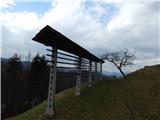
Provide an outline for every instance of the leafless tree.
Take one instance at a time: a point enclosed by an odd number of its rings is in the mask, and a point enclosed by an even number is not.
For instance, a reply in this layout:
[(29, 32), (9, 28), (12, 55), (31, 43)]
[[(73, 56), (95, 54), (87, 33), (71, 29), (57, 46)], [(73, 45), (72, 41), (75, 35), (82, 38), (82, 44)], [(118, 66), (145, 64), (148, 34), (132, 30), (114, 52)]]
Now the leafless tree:
[(26, 57), (25, 56), (26, 61), (30, 63), (32, 58), (31, 52), (30, 51)]
[(133, 65), (133, 60), (135, 59), (135, 55), (130, 53), (129, 52), (127, 48), (126, 50), (117, 52), (107, 53), (104, 54), (100, 57), (104, 60), (108, 60), (106, 61), (113, 63), (121, 73), (123, 76), (124, 77), (125, 77), (125, 73), (123, 72), (122, 67), (125, 67), (129, 65)]

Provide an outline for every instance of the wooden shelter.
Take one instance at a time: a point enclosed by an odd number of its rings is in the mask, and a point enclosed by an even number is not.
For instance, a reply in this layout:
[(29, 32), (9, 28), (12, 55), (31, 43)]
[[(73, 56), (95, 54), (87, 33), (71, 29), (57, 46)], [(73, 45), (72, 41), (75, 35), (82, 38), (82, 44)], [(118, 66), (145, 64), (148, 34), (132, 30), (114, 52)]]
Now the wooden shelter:
[[(92, 85), (92, 67), (93, 69), (92, 62), (96, 63), (95, 64), (95, 76), (97, 81), (97, 64), (100, 64), (100, 81), (102, 78), (102, 63), (104, 63), (104, 61), (94, 55), (68, 38), (63, 35), (49, 26), (48, 25), (42, 29), (33, 39), (35, 41), (44, 44), (44, 45), (52, 47), (52, 50), (47, 50), (52, 53), (47, 55), (51, 57), (50, 79), (49, 82), (48, 101), (47, 109), (45, 114), (48, 115), (52, 116), (54, 114), (55, 106), (56, 81), (57, 63), (63, 64), (76, 65), (77, 71), (77, 78), (75, 95), (78, 96), (80, 95), (81, 74), (82, 68), (84, 69), (88, 64), (89, 76), (89, 87), (93, 86)], [(58, 58), (63, 60), (72, 61), (73, 61), (73, 63), (69, 62), (59, 61), (57, 60)], [(58, 50), (64, 51), (68, 53), (68, 54), (62, 52), (58, 52)], [(68, 68), (70, 67), (65, 67), (61, 66), (61, 68)], [(59, 56), (57, 55), (59, 54), (64, 56), (65, 57)]]

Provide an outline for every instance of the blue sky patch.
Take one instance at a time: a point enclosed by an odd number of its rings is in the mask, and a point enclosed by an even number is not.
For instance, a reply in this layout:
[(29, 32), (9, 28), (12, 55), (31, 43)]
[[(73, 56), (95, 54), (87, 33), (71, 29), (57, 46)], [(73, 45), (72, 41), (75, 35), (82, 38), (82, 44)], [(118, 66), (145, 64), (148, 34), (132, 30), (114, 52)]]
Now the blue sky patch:
[(111, 20), (113, 16), (115, 16), (118, 12), (119, 11), (117, 7), (116, 7), (112, 4), (101, 4), (102, 8), (104, 8), (106, 12), (101, 16), (100, 21), (105, 24), (106, 23), (107, 23)]
[[(104, 2), (100, 2), (86, 1), (84, 4), (84, 8), (94, 17), (95, 17), (99, 16), (99, 20), (102, 24), (106, 24), (111, 20), (113, 16), (117, 14), (118, 10), (118, 9), (115, 5), (110, 3), (110, 4)], [(97, 7), (98, 6), (104, 10), (105, 11), (101, 14), (98, 13), (98, 11), (94, 10), (94, 7)]]
[(51, 2), (47, 1), (49, 2), (43, 2), (41, 1), (37, 2), (39, 1), (35, 2), (30, 1), (28, 2), (18, 2), (14, 3), (17, 4), (13, 6), (13, 7), (9, 9), (5, 9), (2, 11), (7, 11), (5, 10), (12, 12), (20, 12), (24, 11), (31, 12), (35, 12), (39, 14), (42, 14), (48, 11), (51, 6)]

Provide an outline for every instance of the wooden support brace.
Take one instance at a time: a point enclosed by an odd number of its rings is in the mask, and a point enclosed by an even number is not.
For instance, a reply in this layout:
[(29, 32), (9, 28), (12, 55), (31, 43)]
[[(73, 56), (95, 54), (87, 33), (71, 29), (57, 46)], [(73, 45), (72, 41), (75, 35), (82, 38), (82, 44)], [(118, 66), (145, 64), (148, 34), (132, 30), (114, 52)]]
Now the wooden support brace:
[(78, 96), (80, 95), (80, 91), (81, 79), (81, 60), (82, 62), (81, 57), (79, 57), (79, 62), (78, 71), (76, 84), (76, 88), (75, 95)]
[(52, 59), (51, 66), (53, 67), (50, 67), (50, 73), (49, 84), (48, 95), (47, 108), (45, 114), (45, 115), (52, 116), (54, 115), (55, 111), (55, 101), (56, 87), (56, 75), (57, 69), (56, 71), (57, 67), (57, 48), (53, 47), (52, 50)]
[(89, 66), (89, 82), (88, 87), (91, 87), (92, 85), (92, 61), (90, 59)]
[(102, 62), (100, 62), (100, 80), (102, 80)]
[(95, 81), (97, 81), (97, 62), (95, 62)]

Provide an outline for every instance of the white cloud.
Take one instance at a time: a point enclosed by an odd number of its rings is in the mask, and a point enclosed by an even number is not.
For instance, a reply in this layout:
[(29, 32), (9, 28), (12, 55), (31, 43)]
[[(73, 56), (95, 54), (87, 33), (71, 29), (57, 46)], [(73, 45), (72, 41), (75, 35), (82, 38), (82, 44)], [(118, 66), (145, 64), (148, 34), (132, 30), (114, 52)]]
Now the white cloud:
[(52, 2), (54, 0), (14, 0), (14, 2)]
[(73, 0), (68, 0), (70, 1), (62, 0), (54, 0), (52, 3), (53, 8), (48, 11), (48, 12), (44, 14), (42, 21), (42, 22), (47, 23), (53, 23), (59, 20), (61, 20), (67, 16), (68, 16), (73, 13), (73, 12), (77, 10), (77, 7), (78, 9), (81, 2), (81, 0), (75, 0), (77, 1)]
[[(101, 1), (109, 3), (117, 3), (115, 4), (120, 3), (137, 3), (138, 1), (138, 3), (151, 2), (157, 2), (159, 0), (100, 0)], [(97, 0), (97, 1), (98, 1), (98, 0)]]
[(39, 26), (39, 17), (36, 13), (32, 12), (18, 12), (14, 13), (8, 12), (4, 12), (6, 13), (2, 13), (0, 16), (0, 20), (6, 28), (7, 27), (11, 29), (9, 30), (16, 32), (18, 28), (19, 29), (23, 29), (21, 28), (33, 30), (35, 27)]
[[(45, 47), (31, 40), (36, 33), (43, 27), (48, 24), (76, 42), (94, 53), (99, 55), (107, 51), (111, 51), (122, 50), (125, 48), (127, 48), (133, 52), (135, 52), (137, 56), (137, 61), (139, 61), (135, 67), (130, 67), (126, 68), (127, 71), (131, 71), (136, 69), (139, 65), (154, 64), (160, 63), (157, 59), (159, 59), (159, 28), (158, 30), (159, 21), (158, 17), (159, 13), (158, 7), (159, 3), (155, 2), (126, 2), (114, 2), (110, 4), (110, 1), (106, 1), (106, 3), (101, 2), (99, 3), (95, 0), (94, 6), (88, 6), (89, 8), (84, 7), (85, 1), (83, 0), (68, 0), (70, 1), (62, 0), (54, 0), (52, 3), (52, 7), (47, 12), (42, 15), (32, 12), (4, 12), (0, 14), (0, 22), (4, 24), (2, 24), (2, 57), (10, 57), (14, 52), (18, 52), (26, 55), (30, 51), (35, 53), (37, 50), (44, 54)], [(111, 11), (106, 11), (105, 8), (100, 6), (100, 4), (106, 4), (111, 5), (117, 9), (117, 13), (112, 16), (110, 21), (105, 23), (105, 24), (100, 21), (102, 15), (107, 14)], [(106, 71), (107, 70), (113, 71), (115, 70), (111, 64), (110, 68), (107, 63), (104, 67)], [(96, 16), (92, 14), (89, 10), (94, 10), (97, 14)], [(144, 60), (148, 58), (148, 61)]]
[(68, 3), (57, 0), (56, 6), (54, 8), (50, 8), (50, 10), (46, 13), (43, 15), (38, 15), (37, 13), (24, 11), (22, 12), (12, 12), (6, 11), (0, 14), (0, 22), (2, 23), (1, 28), (2, 50), (2, 56), (4, 57), (8, 57), (12, 56), (12, 54), (16, 52), (22, 54), (22, 55), (26, 55), (29, 51), (35, 54), (36, 51), (41, 51), (41, 53), (45, 53), (45, 47), (42, 45), (35, 43), (32, 39), (37, 32), (43, 27), (48, 24), (51, 25), (57, 21), (62, 19), (73, 12), (78, 6), (79, 2), (78, 1), (74, 2), (74, 1)]
[(15, 5), (14, 1), (12, 0), (0, 0), (0, 11), (4, 8), (11, 8), (11, 6)]

